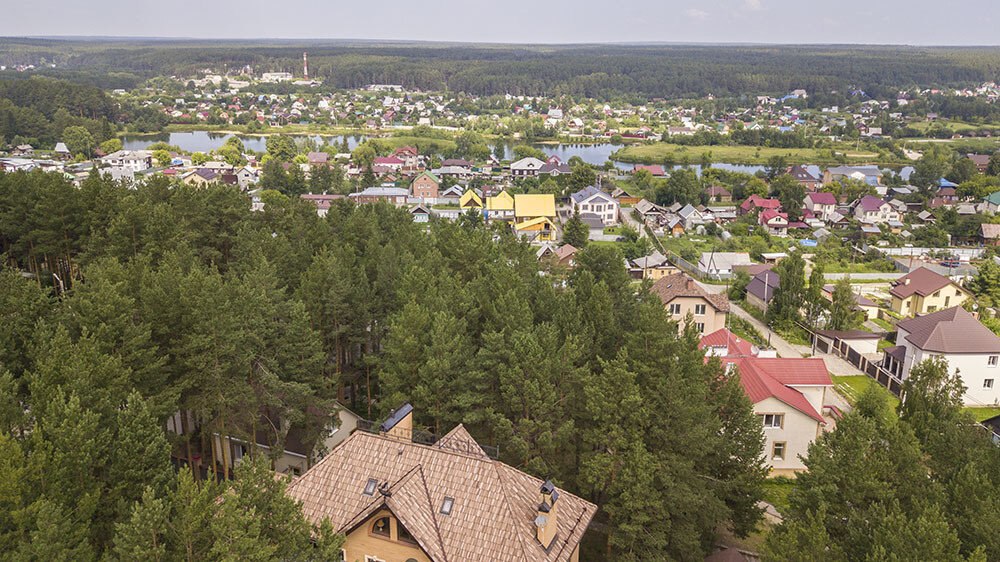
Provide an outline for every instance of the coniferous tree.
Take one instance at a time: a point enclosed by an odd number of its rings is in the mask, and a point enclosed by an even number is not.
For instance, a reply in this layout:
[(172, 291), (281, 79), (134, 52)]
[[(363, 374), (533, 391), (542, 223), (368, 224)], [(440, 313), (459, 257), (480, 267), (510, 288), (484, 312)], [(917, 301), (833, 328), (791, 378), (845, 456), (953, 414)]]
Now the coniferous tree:
[(568, 221), (563, 225), (563, 242), (572, 246), (578, 249), (583, 249), (587, 244), (589, 237), (589, 231), (587, 227), (580, 218), (578, 211), (574, 211), (574, 213)]

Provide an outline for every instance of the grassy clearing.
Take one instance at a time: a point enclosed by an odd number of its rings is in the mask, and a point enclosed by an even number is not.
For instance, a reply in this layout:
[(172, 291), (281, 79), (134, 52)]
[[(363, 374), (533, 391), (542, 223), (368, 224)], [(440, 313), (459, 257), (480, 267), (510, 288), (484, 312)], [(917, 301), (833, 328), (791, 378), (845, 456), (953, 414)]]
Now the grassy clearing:
[(893, 331), (894, 327), (887, 321), (877, 317), (871, 320), (883, 329), (887, 331)]
[(764, 500), (775, 506), (778, 512), (783, 513), (789, 509), (789, 495), (796, 489), (796, 480), (785, 476), (777, 476), (779, 477), (769, 478), (763, 483), (764, 493)]
[(977, 407), (975, 408), (964, 408), (963, 411), (972, 413), (975, 417), (976, 421), (981, 421), (1000, 415), (1000, 407)]
[(873, 379), (865, 375), (845, 376), (834, 376), (832, 378), (837, 391), (849, 401), (853, 404), (870, 387), (874, 387), (887, 395), (890, 406), (895, 410), (899, 404), (899, 399), (892, 394)]
[[(683, 163), (685, 156), (690, 164), (695, 165), (700, 164), (702, 153), (710, 153), (713, 162), (724, 162), (737, 164), (758, 165), (765, 165), (770, 158), (777, 156), (785, 157), (788, 163), (837, 163), (841, 160), (832, 153), (838, 149), (790, 148), (781, 148), (746, 146), (687, 146), (668, 143), (656, 143), (624, 147), (613, 154), (612, 159), (628, 162), (641, 163), (661, 163), (666, 155), (671, 155), (679, 163)], [(888, 160), (876, 153), (855, 153), (849, 152), (845, 154), (849, 163), (873, 162), (888, 163), (896, 161), (894, 156)]]

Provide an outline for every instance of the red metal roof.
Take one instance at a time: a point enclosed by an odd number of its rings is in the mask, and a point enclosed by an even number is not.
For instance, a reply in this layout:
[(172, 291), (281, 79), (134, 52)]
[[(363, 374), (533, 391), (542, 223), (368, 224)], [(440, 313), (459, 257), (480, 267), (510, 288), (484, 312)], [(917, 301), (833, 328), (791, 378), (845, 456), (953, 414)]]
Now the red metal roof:
[(742, 385), (748, 396), (755, 404), (768, 398), (773, 397), (783, 402), (820, 422), (825, 423), (821, 415), (809, 402), (803, 394), (788, 385), (833, 385), (822, 358), (775, 358), (741, 357), (722, 360), (727, 364), (731, 363), (736, 365), (739, 371)]
[(702, 337), (699, 344), (699, 349), (703, 349), (706, 347), (727, 347), (727, 356), (752, 356), (756, 355), (753, 344), (735, 335), (727, 329), (723, 328)]

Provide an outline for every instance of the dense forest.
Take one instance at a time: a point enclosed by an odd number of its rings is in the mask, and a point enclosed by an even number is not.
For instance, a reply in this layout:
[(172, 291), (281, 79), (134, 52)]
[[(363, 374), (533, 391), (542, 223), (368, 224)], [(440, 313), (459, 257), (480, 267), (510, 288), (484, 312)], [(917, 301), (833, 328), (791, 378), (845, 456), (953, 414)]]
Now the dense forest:
[(1000, 50), (993, 48), (951, 48), (871, 46), (721, 46), (699, 45), (607, 45), (521, 46), (431, 43), (381, 43), (314, 41), (289, 42), (207, 41), (66, 41), (35, 39), (5, 39), (0, 46), (0, 64), (52, 63), (62, 70), (86, 70), (122, 79), (126, 76), (194, 75), (206, 68), (236, 71), (248, 65), (256, 72), (273, 71), (301, 72), (301, 53), (308, 50), (312, 76), (322, 79), (329, 88), (355, 88), (374, 83), (395, 83), (416, 89), (461, 91), (477, 94), (573, 95), (602, 99), (633, 99), (727, 96), (806, 89), (811, 92), (860, 88), (870, 94), (918, 85), (924, 87), (975, 84), (994, 79), (1000, 68)]
[[(75, 188), (56, 173), (0, 174), (0, 250), (6, 263), (0, 274), (0, 413), (1, 481), (0, 542), (8, 552), (31, 552), (33, 537), (61, 536), (46, 553), (64, 549), (82, 559), (149, 547), (152, 536), (170, 553), (182, 552), (191, 539), (179, 531), (214, 513), (210, 505), (193, 514), (182, 506), (196, 492), (210, 499), (227, 487), (248, 494), (260, 471), (237, 475), (235, 482), (202, 493), (185, 469), (172, 476), (169, 457), (193, 458), (215, 431), (248, 438), (260, 411), (289, 422), (268, 424), (280, 444), (293, 424), (315, 443), (325, 427), (306, 412), (329, 411), (337, 394), (361, 416), (378, 419), (406, 400), (412, 402), (420, 429), (443, 434), (461, 421), (482, 443), (499, 446), (501, 460), (595, 501), (601, 509), (590, 556), (600, 560), (699, 559), (709, 551), (722, 527), (741, 535), (752, 531), (760, 519), (762, 432), (737, 378), (720, 377), (720, 365), (704, 362), (694, 333), (680, 334), (648, 287), (632, 285), (617, 249), (593, 245), (581, 251), (573, 273), (539, 264), (534, 249), (505, 230), (492, 230), (478, 214), (429, 226), (415, 224), (407, 212), (385, 204), (357, 206), (342, 200), (320, 219), (311, 203), (271, 192), (263, 212), (251, 213), (249, 197), (226, 186), (190, 187), (155, 178), (133, 190), (96, 177)], [(235, 493), (232, 519), (211, 525), (197, 541), (199, 556), (210, 560), (233, 527), (254, 527), (261, 549), (270, 548), (275, 524), (311, 529), (292, 513), (261, 528)], [(176, 411), (192, 412), (195, 426), (179, 436), (164, 429)], [(163, 533), (141, 534), (162, 521)], [(266, 452), (253, 453), (266, 466)]]

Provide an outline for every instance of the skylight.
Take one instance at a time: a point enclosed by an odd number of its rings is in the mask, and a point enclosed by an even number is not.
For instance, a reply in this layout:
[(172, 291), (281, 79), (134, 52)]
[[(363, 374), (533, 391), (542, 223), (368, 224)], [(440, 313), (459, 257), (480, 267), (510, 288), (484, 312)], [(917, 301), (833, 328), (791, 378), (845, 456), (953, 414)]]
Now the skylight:
[(377, 484), (377, 479), (370, 478), (367, 482), (363, 491), (363, 495), (372, 496), (376, 490)]
[(454, 503), (454, 499), (450, 497), (445, 497), (442, 503), (440, 513), (443, 515), (450, 515)]

